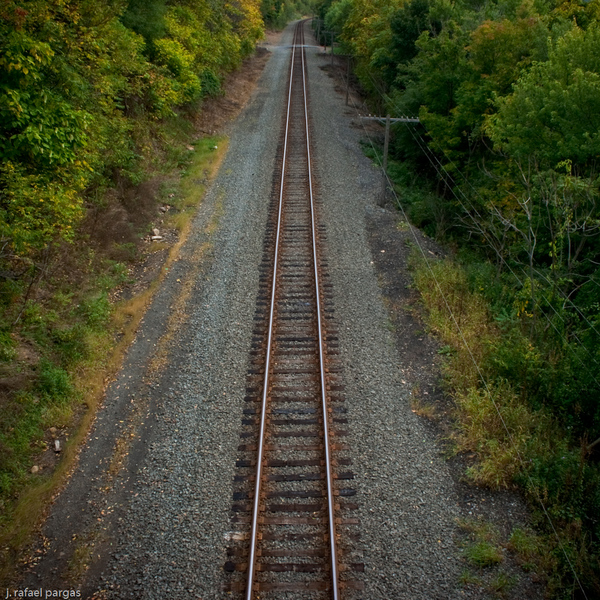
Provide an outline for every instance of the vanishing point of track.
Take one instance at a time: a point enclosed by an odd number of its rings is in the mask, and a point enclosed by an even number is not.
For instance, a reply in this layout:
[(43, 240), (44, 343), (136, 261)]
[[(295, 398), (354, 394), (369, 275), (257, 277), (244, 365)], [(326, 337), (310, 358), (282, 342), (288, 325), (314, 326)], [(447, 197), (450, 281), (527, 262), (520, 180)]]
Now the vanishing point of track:
[(292, 48), (287, 102), (278, 162), (273, 183), (272, 214), (268, 223), (253, 340), (252, 361), (248, 376), (245, 414), (234, 493), (233, 522), (241, 531), (233, 535), (225, 570), (232, 575), (227, 587), (230, 592), (240, 592), (246, 600), (257, 598), (343, 598), (346, 590), (360, 589), (360, 582), (349, 578), (350, 571), (362, 571), (362, 565), (341, 561), (341, 553), (358, 536), (350, 529), (358, 523), (346, 514), (358, 507), (345, 499), (355, 495), (355, 490), (343, 486), (354, 475), (338, 470), (351, 462), (343, 456), (347, 446), (340, 441), (347, 432), (339, 429), (346, 421), (339, 377), (337, 337), (333, 324), (332, 298), (323, 251), (324, 228), (318, 224), (318, 206), (312, 169), (307, 76), (304, 42), (304, 23), (297, 24)]

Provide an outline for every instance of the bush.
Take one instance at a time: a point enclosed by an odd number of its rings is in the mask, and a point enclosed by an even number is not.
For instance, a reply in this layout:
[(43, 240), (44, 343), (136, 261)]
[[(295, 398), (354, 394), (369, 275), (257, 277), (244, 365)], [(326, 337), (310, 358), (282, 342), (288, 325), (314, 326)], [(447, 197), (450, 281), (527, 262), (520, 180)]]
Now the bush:
[(15, 345), (16, 345), (8, 330), (0, 330), (0, 361), (4, 362), (8, 362), (14, 359), (16, 355)]
[(39, 366), (39, 374), (38, 378), (37, 389), (42, 396), (47, 400), (53, 400), (62, 401), (68, 398), (72, 391), (71, 381), (67, 372), (46, 359), (41, 359)]
[(93, 328), (99, 328), (107, 322), (111, 315), (112, 308), (106, 293), (103, 293), (98, 296), (84, 301), (80, 304), (79, 311), (85, 318), (88, 325)]

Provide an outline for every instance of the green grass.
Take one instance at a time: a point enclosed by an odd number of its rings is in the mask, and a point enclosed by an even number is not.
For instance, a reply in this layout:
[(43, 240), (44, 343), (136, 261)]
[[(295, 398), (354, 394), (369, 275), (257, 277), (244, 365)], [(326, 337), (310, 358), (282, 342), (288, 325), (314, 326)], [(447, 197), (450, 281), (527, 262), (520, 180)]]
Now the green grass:
[(470, 563), (477, 567), (482, 568), (493, 566), (503, 562), (503, 555), (499, 548), (487, 541), (481, 540), (467, 547), (464, 552), (465, 556)]
[(516, 577), (509, 575), (503, 571), (500, 571), (493, 575), (487, 586), (491, 593), (498, 597), (504, 597), (516, 583)]
[(459, 581), (463, 586), (472, 585), (478, 586), (482, 586), (483, 584), (481, 577), (473, 573), (467, 569), (466, 569), (461, 572), (460, 578), (459, 576)]
[(531, 529), (517, 527), (512, 532), (507, 545), (508, 549), (516, 555), (519, 563), (524, 572), (529, 572), (533, 571), (542, 573), (548, 572), (556, 568), (556, 561), (552, 554), (544, 536), (540, 535)]
[[(455, 402), (453, 443), (456, 452), (474, 454), (478, 459), (465, 473), (474, 483), (495, 489), (504, 488), (521, 489), (530, 502), (534, 522), (540, 527), (539, 540), (517, 532), (511, 542), (512, 548), (523, 557), (519, 560), (525, 569), (547, 574), (552, 590), (559, 590), (574, 577), (564, 554), (578, 570), (580, 579), (598, 585), (596, 552), (587, 531), (594, 530), (600, 511), (600, 470), (595, 462), (583, 460), (581, 449), (548, 408), (527, 400), (528, 381), (536, 382), (540, 367), (545, 368), (540, 352), (517, 327), (497, 321), (498, 307), (493, 307), (485, 294), (490, 290), (480, 290), (465, 267), (452, 259), (430, 260), (428, 266), (414, 252), (412, 262), (415, 284), (421, 294), (429, 330), (440, 339), (446, 360), (443, 367), (445, 385)], [(499, 558), (489, 544), (482, 541), (466, 551), (471, 563), (480, 566), (491, 564)], [(527, 557), (527, 543), (533, 539), (538, 546), (540, 538), (546, 549), (543, 559)], [(548, 514), (560, 538), (560, 543), (548, 523)]]

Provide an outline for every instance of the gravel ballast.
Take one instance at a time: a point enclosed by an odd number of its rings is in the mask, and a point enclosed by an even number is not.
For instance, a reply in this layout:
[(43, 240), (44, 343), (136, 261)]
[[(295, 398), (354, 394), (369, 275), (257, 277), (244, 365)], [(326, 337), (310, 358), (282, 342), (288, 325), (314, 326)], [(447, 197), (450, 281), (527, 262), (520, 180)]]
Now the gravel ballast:
[(308, 61), (315, 154), (327, 233), (329, 265), (335, 295), (334, 300), (340, 333), (340, 348), (346, 380), (346, 398), (351, 435), (349, 442), (355, 454), (353, 461), (358, 483), (362, 540), (365, 568), (365, 598), (418, 598), (427, 599), (456, 597), (459, 568), (454, 537), (455, 520), (458, 514), (453, 482), (434, 441), (410, 407), (410, 388), (402, 382), (401, 367), (389, 327), (389, 317), (382, 301), (367, 239), (365, 217), (377, 209), (377, 195), (381, 189), (381, 175), (360, 150), (361, 128), (352, 127), (342, 94), (335, 93), (333, 80), (327, 76), (326, 69), (330, 59), (312, 50)]
[[(251, 101), (231, 130), (228, 154), (200, 209), (193, 233), (146, 317), (121, 374), (107, 392), (107, 398), (72, 479), (51, 510), (44, 534), (50, 542), (47, 556), (26, 576), (27, 585), (80, 587), (88, 598), (225, 598), (223, 567), (231, 531), (230, 514), (234, 474), (268, 202), (282, 117), (293, 28), (288, 28), (272, 55)], [(360, 550), (364, 564), (365, 599), (435, 599), (465, 597), (458, 584), (461, 562), (454, 538), (458, 509), (453, 482), (434, 439), (410, 408), (410, 389), (402, 380), (401, 366), (381, 295), (366, 234), (366, 217), (375, 210), (381, 178), (360, 150), (360, 134), (324, 68), (330, 60), (314, 48), (308, 51), (314, 161), (327, 236), (326, 246), (340, 340), (353, 462), (360, 507)], [(162, 342), (169, 352), (152, 364), (152, 354), (179, 308), (174, 290), (188, 282), (191, 295), (176, 337)], [(130, 423), (132, 443), (125, 448), (120, 464), (105, 472), (115, 442)], [(70, 558), (75, 547), (89, 549), (85, 575)]]

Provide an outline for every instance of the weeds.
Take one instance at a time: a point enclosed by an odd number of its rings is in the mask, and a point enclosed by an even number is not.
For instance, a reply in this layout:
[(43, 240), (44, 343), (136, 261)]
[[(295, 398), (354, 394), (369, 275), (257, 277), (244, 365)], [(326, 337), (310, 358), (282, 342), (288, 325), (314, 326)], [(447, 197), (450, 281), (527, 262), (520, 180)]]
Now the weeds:
[(481, 578), (465, 568), (461, 574), (459, 578), (459, 582), (464, 586), (470, 585), (481, 586), (483, 583)]
[[(470, 567), (462, 572), (460, 582), (464, 585), (473, 585), (490, 589), (497, 588), (495, 592), (506, 587), (499, 585), (503, 575), (502, 571), (493, 569), (504, 562), (504, 553), (500, 541), (500, 536), (496, 528), (490, 523), (484, 520), (460, 519), (458, 525), (465, 535), (466, 539), (463, 543), (463, 555)], [(477, 575), (472, 573), (472, 568), (477, 569)]]
[(414, 413), (419, 415), (430, 420), (435, 420), (437, 417), (437, 413), (434, 405), (430, 403), (426, 403), (422, 400), (418, 386), (414, 386), (411, 392), (411, 409)]
[[(162, 275), (140, 294), (115, 306), (109, 298), (115, 288), (129, 281), (129, 264), (139, 259), (140, 251), (135, 243), (109, 244), (109, 255), (93, 249), (87, 238), (81, 237), (81, 251), (65, 248), (56, 251), (51, 274), (41, 280), (30, 299), (23, 305), (20, 300), (25, 290), (14, 282), (0, 284), (0, 304), (3, 310), (0, 320), (0, 376), (7, 382), (14, 382), (14, 388), (0, 398), (0, 546), (8, 550), (0, 564), (0, 576), (2, 580), (11, 567), (10, 556), (16, 556), (39, 518), (43, 506), (63, 479), (76, 454), (76, 449), (91, 424), (95, 410), (103, 392), (106, 378), (115, 373)], [(162, 226), (180, 231), (180, 239), (170, 250), (161, 273), (167, 272), (184, 240), (199, 202), (225, 154), (227, 143), (223, 138), (210, 137), (194, 141), (194, 150), (173, 150), (169, 165), (185, 166), (185, 176), (172, 177), (167, 196), (156, 200), (172, 207)], [(70, 441), (62, 445), (61, 460), (54, 469), (37, 469), (34, 475), (30, 470), (37, 456), (45, 450), (50, 429), (70, 432)], [(190, 131), (187, 126), (169, 134), (179, 147), (182, 137)], [(17, 328), (10, 327), (18, 310), (21, 314)], [(140, 226), (147, 230), (148, 222)]]
[(503, 559), (501, 551), (488, 541), (483, 540), (468, 546), (465, 550), (465, 556), (471, 563), (477, 567), (483, 568), (492, 566), (501, 563)]
[[(535, 520), (545, 533), (539, 538), (515, 530), (509, 546), (517, 553), (524, 568), (550, 571), (554, 590), (573, 577), (570, 565), (576, 565), (580, 580), (588, 580), (590, 586), (597, 585), (594, 552), (588, 532), (595, 536), (600, 532), (600, 470), (595, 462), (587, 460), (578, 440), (573, 438), (563, 424), (573, 417), (557, 418), (548, 403), (539, 401), (541, 390), (552, 394), (549, 384), (570, 377), (560, 356), (546, 356), (543, 341), (536, 344), (520, 328), (515, 316), (519, 301), (501, 286), (483, 286), (487, 271), (476, 267), (470, 270), (449, 259), (423, 262), (414, 253), (412, 262), (415, 280), (427, 312), (428, 327), (440, 338), (446, 359), (443, 368), (446, 385), (455, 402), (455, 430), (453, 437), (458, 452), (476, 453), (477, 462), (467, 470), (467, 476), (476, 483), (494, 488), (521, 488), (530, 500)], [(467, 549), (466, 555), (472, 564), (483, 567), (498, 563), (501, 559), (490, 540), (481, 540)], [(540, 558), (532, 547), (539, 546), (541, 538), (553, 557)], [(546, 514), (550, 516), (562, 543), (562, 549), (548, 525)], [(498, 581), (499, 591), (511, 583)]]
[(556, 567), (556, 561), (552, 555), (544, 537), (529, 529), (522, 528), (518, 527), (513, 530), (507, 545), (508, 549), (516, 554), (519, 563), (522, 569), (526, 572), (535, 571), (548, 572)]
[(489, 590), (494, 594), (501, 597), (508, 593), (515, 583), (515, 577), (509, 575), (502, 571), (500, 571), (492, 577), (488, 586)]

